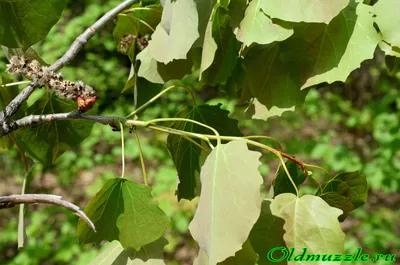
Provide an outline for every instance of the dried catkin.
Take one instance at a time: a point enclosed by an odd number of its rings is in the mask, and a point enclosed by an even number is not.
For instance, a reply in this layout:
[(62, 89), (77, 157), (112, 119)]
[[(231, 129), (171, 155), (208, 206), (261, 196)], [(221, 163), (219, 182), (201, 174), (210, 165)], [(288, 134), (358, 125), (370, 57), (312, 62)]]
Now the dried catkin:
[(13, 56), (10, 60), (10, 64), (8, 64), (6, 69), (9, 74), (24, 76), (33, 82), (36, 86), (41, 87), (46, 85), (60, 97), (77, 101), (78, 105), (78, 110), (83, 112), (90, 109), (96, 101), (97, 98), (92, 87), (86, 85), (81, 81), (73, 82), (68, 80), (64, 80), (61, 74), (50, 71), (48, 67), (42, 65), (36, 60), (29, 60), (22, 57)]

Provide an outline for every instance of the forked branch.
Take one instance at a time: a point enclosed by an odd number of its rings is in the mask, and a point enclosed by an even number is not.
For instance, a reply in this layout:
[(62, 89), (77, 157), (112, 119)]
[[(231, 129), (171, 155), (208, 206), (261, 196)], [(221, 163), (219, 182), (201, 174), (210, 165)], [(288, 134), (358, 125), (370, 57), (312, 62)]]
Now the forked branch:
[[(113, 19), (116, 15), (136, 2), (138, 0), (126, 0), (120, 4), (116, 7), (108, 12), (104, 15), (91, 26), (84, 31), (81, 35), (77, 37), (70, 47), (65, 53), (62, 57), (49, 67), (50, 70), (55, 72), (60, 69), (65, 65), (69, 63), (78, 53), (88, 41), (91, 38), (95, 35), (97, 31), (101, 28), (109, 21)], [(20, 92), (6, 107), (3, 111), (0, 111), (0, 125), (6, 122), (6, 120), (16, 113), (19, 108), (23, 102), (25, 102), (38, 86), (38, 85), (32, 82)]]

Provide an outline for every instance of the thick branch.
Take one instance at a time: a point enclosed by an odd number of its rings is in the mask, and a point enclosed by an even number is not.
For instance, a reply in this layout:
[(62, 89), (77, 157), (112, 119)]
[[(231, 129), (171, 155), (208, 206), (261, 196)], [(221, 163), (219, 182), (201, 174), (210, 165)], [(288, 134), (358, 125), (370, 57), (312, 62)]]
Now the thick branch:
[(18, 204), (22, 204), (26, 203), (31, 204), (39, 203), (50, 204), (60, 206), (65, 208), (73, 212), (81, 218), (95, 231), (95, 227), (91, 220), (89, 219), (83, 211), (81, 211), (79, 207), (67, 201), (62, 200), (61, 196), (52, 195), (46, 194), (22, 194), (19, 195), (0, 196), (0, 209), (9, 208), (13, 207)]
[[(76, 39), (72, 44), (68, 50), (60, 59), (50, 66), (50, 70), (54, 71), (58, 70), (71, 61), (88, 41), (91, 38), (95, 35), (98, 30), (104, 26), (107, 22), (111, 20), (119, 13), (130, 6), (138, 0), (126, 0), (120, 4), (116, 7), (108, 12), (104, 15), (91, 26), (87, 29), (79, 36)], [(0, 112), (0, 124), (4, 123), (8, 118), (15, 114), (20, 107), (22, 103), (26, 101), (33, 92), (37, 86), (32, 82), (12, 100), (4, 110)]]
[(124, 118), (112, 117), (104, 117), (100, 116), (86, 115), (78, 111), (74, 111), (75, 112), (53, 114), (35, 115), (31, 115), (9, 123), (4, 122), (4, 123), (0, 125), (0, 137), (4, 136), (12, 132), (22, 128), (28, 127), (39, 124), (47, 123), (55, 121), (72, 120), (74, 119), (79, 120), (86, 120), (95, 122), (100, 123), (105, 125), (109, 125), (115, 130), (119, 130), (119, 127), (117, 125), (120, 121), (124, 122), (126, 120)]

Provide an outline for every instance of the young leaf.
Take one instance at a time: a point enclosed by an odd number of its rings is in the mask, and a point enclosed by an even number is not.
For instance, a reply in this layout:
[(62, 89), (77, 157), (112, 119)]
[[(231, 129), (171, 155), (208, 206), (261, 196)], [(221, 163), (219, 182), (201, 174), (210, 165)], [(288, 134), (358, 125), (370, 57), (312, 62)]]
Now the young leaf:
[(303, 248), (307, 248), (307, 253), (335, 253), (339, 254), (344, 253), (344, 241), (345, 235), (342, 231), (337, 218), (343, 211), (332, 207), (319, 197), (310, 195), (306, 195), (300, 198), (297, 197), (293, 194), (285, 193), (277, 196), (272, 202), (270, 208), (272, 214), (284, 220), (284, 231), (285, 229), (284, 239), (288, 248), (296, 248), (295, 255), (302, 251)]
[[(274, 188), (274, 197), (275, 197), (280, 194), (285, 193), (291, 193), (296, 194), (295, 188), (293, 186), (282, 166), (280, 166), (276, 175), (273, 186)], [(296, 187), (300, 186), (303, 183), (307, 176), (306, 174), (298, 164), (290, 160), (289, 160), (285, 163), (292, 179), (296, 185)]]
[(57, 23), (66, 4), (66, 0), (50, 0), (46, 1), (38, 0), (30, 0), (29, 2), (25, 1), (0, 1), (0, 44), (12, 48), (22, 48), (26, 49), (39, 41), (44, 39), (52, 27)]
[(166, 64), (178, 59), (186, 59), (186, 56), (193, 44), (199, 36), (198, 29), (198, 17), (195, 0), (177, 0), (173, 1), (169, 0), (165, 2), (165, 4), (161, 21), (152, 36), (152, 39), (149, 43), (149, 47), (153, 58), (157, 61)]
[(269, 1), (264, 1), (265, 3), (263, 7), (264, 12), (273, 18), (277, 18), (282, 20), (296, 22), (322, 22), (327, 24), (343, 9), (349, 4), (349, 0), (339, 0), (331, 1), (319, 0), (303, 1), (279, 0), (267, 0)]
[(343, 214), (338, 218), (342, 221), (346, 218), (349, 212), (361, 206), (366, 202), (368, 194), (368, 190), (367, 183), (365, 175), (361, 175), (358, 170), (354, 172), (343, 172), (338, 174), (333, 178), (327, 182), (322, 185), (322, 190), (318, 190), (316, 194), (326, 201), (329, 205), (343, 210)]
[(386, 0), (384, 1), (380, 1), (376, 3), (373, 7), (373, 11), (376, 16), (374, 19), (377, 24), (379, 29), (382, 34), (384, 40), (392, 46), (397, 46), (395, 47), (400, 48), (400, 33), (397, 27), (393, 25), (400, 25), (400, 6), (398, 0)]
[(253, 0), (249, 5), (246, 10), (245, 17), (240, 23), (240, 27), (236, 35), (239, 41), (243, 42), (246, 46), (250, 46), (253, 43), (263, 44), (267, 44), (271, 43), (275, 41), (281, 41), (286, 39), (293, 34), (293, 30), (284, 28), (277, 24), (273, 23), (271, 19), (263, 12), (263, 8), (267, 5), (268, 1), (260, 0)]
[[(168, 150), (171, 155), (178, 172), (179, 182), (177, 192), (178, 200), (184, 198), (190, 200), (195, 197), (195, 191), (197, 188), (196, 176), (200, 171), (200, 161), (201, 149), (191, 142), (180, 136), (172, 134), (168, 136), (167, 145)], [(186, 107), (175, 116), (177, 117), (190, 119), (201, 122), (214, 128), (222, 135), (235, 136), (242, 136), (237, 124), (237, 121), (228, 117), (229, 112), (221, 109), (219, 105), (215, 106), (205, 105), (201, 105), (196, 107)], [(188, 122), (175, 122), (171, 128), (192, 132), (207, 134), (213, 134), (210, 130), (196, 124)], [(202, 142), (197, 139), (192, 139), (200, 144)]]
[(85, 209), (87, 216), (92, 220), (96, 227), (97, 233), (93, 231), (83, 222), (79, 220), (77, 234), (81, 243), (99, 243), (103, 240), (118, 240), (126, 250), (130, 247), (137, 250), (161, 237), (169, 222), (168, 218), (158, 206), (158, 204), (153, 198), (151, 194), (151, 188), (145, 185), (133, 182), (126, 179), (119, 178), (115, 178), (107, 181), (102, 189), (91, 200)]
[[(267, 255), (270, 250), (278, 246), (286, 247), (286, 242), (282, 239), (285, 232), (283, 228), (284, 224), (284, 220), (272, 214), (270, 207), (272, 200), (263, 200), (262, 205), (261, 212), (260, 216), (252, 229), (250, 233), (249, 239), (252, 246), (254, 250), (259, 256), (258, 265), (263, 265), (270, 264), (270, 262), (267, 258)], [(287, 264), (285, 260), (281, 262), (275, 263), (279, 265)]]
[[(61, 155), (72, 147), (79, 145), (84, 139), (90, 135), (93, 126), (93, 122), (73, 120), (68, 121), (53, 121), (47, 124), (41, 124), (33, 128), (25, 128), (21, 129), (16, 132), (17, 138), (20, 144), (27, 154), (28, 156), (44, 165), (53, 165)], [(63, 100), (54, 95), (45, 96), (45, 97), (35, 102), (32, 106), (27, 109), (27, 113), (34, 115), (57, 113), (65, 113), (73, 111), (76, 111), (77, 107), (75, 103), (71, 101)]]
[(229, 257), (234, 256), (237, 251), (241, 249), (260, 213), (260, 209), (262, 200), (259, 190), (262, 183), (262, 178), (259, 172), (258, 172), (260, 153), (248, 150), (245, 140), (236, 140), (225, 144), (216, 146), (207, 158), (205, 163), (202, 168), (200, 178), (201, 176), (202, 189), (199, 204), (194, 218), (190, 224), (189, 229), (194, 239), (198, 242), (201, 249), (203, 249), (208, 257), (208, 264), (213, 265), (224, 260)]

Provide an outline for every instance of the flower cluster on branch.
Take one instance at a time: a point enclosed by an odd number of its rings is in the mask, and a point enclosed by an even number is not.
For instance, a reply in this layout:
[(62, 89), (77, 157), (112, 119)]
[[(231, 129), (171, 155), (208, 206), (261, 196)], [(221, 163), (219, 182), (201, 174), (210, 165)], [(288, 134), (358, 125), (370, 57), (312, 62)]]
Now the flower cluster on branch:
[(7, 73), (15, 75), (20, 75), (25, 77), (32, 81), (37, 86), (42, 87), (46, 85), (57, 94), (60, 98), (71, 99), (77, 101), (79, 111), (84, 112), (92, 108), (92, 107), (96, 101), (97, 97), (93, 88), (85, 84), (81, 81), (73, 82), (68, 80), (64, 80), (60, 73), (56, 73), (52, 71), (47, 67), (42, 65), (36, 60), (29, 60), (23, 57), (13, 56), (10, 60), (10, 64), (7, 65)]

